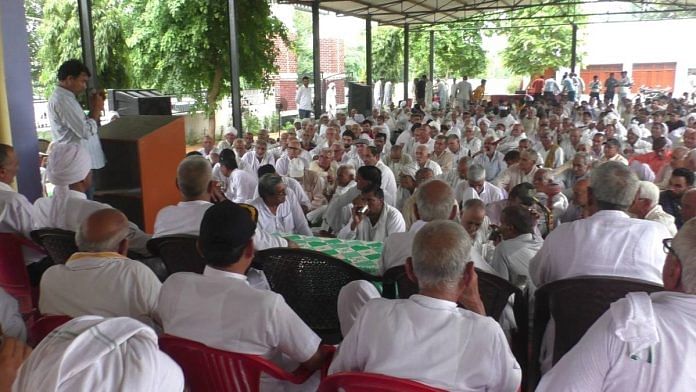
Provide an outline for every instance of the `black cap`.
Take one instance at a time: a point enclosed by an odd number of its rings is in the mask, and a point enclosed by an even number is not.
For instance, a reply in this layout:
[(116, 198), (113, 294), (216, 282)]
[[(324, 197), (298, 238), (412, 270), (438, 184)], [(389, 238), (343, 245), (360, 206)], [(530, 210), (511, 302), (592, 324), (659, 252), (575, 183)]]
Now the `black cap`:
[(617, 139), (613, 138), (609, 138), (611, 139), (607, 139), (607, 140), (604, 144), (604, 145), (608, 145), (616, 147), (620, 147), (621, 146), (620, 142)]
[(258, 216), (257, 210), (252, 206), (244, 204), (239, 204), (226, 200), (208, 208), (205, 213), (201, 222), (199, 237), (199, 247), (204, 259), (208, 264), (219, 265), (228, 265), (239, 260), (230, 260), (239, 248), (247, 244), (254, 235), (256, 228)]
[(231, 149), (223, 149), (220, 154), (219, 159), (219, 163), (228, 167), (237, 167), (236, 156), (235, 152)]

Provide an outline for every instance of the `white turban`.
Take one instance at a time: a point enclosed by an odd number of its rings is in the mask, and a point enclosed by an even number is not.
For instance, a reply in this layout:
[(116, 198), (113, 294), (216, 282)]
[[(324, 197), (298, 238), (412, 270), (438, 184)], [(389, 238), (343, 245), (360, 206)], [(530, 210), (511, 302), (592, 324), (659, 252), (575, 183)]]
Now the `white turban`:
[(407, 164), (402, 166), (400, 170), (400, 174), (401, 174), (412, 177), (415, 181), (416, 177), (416, 173), (418, 169), (417, 165), (413, 164)]
[(303, 161), (299, 158), (294, 158), (290, 160), (288, 170), (288, 176), (292, 177), (297, 178), (303, 177), (304, 175), (305, 166)]
[(87, 177), (91, 169), (92, 163), (91, 158), (88, 152), (78, 144), (70, 143), (59, 143), (53, 145), (50, 154), (47, 169), (47, 173), (48, 181), (55, 185), (52, 197), (49, 220), (52, 227), (59, 228), (67, 228), (66, 219), (67, 219), (66, 208), (69, 197), (69, 185), (80, 182)]
[(84, 316), (72, 320), (48, 335), (35, 349), (22, 366), (13, 386), (12, 392), (25, 391), (89, 391), (94, 392), (119, 390), (124, 391), (182, 391), (184, 387), (184, 379), (180, 367), (158, 348), (157, 336), (154, 330), (142, 323), (128, 317), (104, 318), (97, 316)]

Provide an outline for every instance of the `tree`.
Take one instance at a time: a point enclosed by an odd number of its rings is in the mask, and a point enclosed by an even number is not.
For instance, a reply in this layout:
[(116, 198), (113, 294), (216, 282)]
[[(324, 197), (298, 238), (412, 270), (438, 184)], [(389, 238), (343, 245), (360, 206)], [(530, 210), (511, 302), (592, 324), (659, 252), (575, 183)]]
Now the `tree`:
[[(39, 49), (35, 54), (38, 59), (38, 64), (33, 64), (34, 76), (38, 76), (38, 83), (46, 95), (50, 95), (56, 83), (56, 71), (63, 62), (72, 58), (82, 59), (82, 51), (76, 0), (46, 0), (42, 10), (43, 18), (38, 29), (38, 37), (30, 38), (30, 50), (33, 42)], [(122, 0), (94, 0), (92, 12), (95, 53), (97, 64), (97, 73), (101, 86), (107, 88), (123, 88), (132, 86), (129, 74), (129, 58), (126, 43), (127, 31), (122, 27), (127, 25), (120, 10), (123, 5)], [(29, 11), (36, 14), (39, 2), (35, 1)]]
[(295, 40), (293, 43), (292, 48), (296, 56), (297, 62), (297, 70), (298, 80), (305, 76), (311, 76), (313, 73), (312, 25), (311, 13), (295, 10), (293, 16), (293, 22), (295, 30)]
[[(465, 74), (471, 76), (480, 74), (485, 71), (487, 62), (485, 52), (482, 47), (482, 40), (479, 29), (484, 22), (463, 22), (435, 27), (435, 45), (434, 49), (435, 75), (445, 77)], [(373, 68), (375, 77), (384, 77), (389, 80), (403, 80), (403, 30), (399, 28), (379, 26), (376, 30), (373, 40)], [(425, 74), (429, 74), (429, 59), (430, 33), (428, 28), (410, 33), (409, 58), (409, 77)]]
[[(228, 88), (230, 83), (229, 30), (227, 0), (170, 0), (164, 1), (132, 0), (131, 20), (137, 20), (131, 38), (127, 41), (133, 50), (131, 59), (137, 79), (141, 84), (172, 92), (184, 92), (197, 96), (209, 118), (208, 134), (213, 136), (215, 131), (214, 113), (223, 88)], [(273, 16), (267, 1), (249, 0), (237, 0), (237, 16), (240, 74), (247, 85), (264, 88), (270, 87), (271, 79), (277, 68), (274, 62), (277, 52), (274, 40), (279, 37), (287, 42), (287, 31), (281, 22)]]
[(510, 16), (517, 19), (502, 23), (510, 27), (506, 32), (508, 39), (508, 44), (503, 53), (503, 61), (506, 68), (516, 75), (522, 75), (543, 74), (547, 68), (557, 68), (570, 65), (572, 48), (572, 22), (582, 20), (577, 17), (573, 19), (565, 16), (569, 14), (575, 14), (575, 5), (551, 5), (540, 7), (534, 7), (511, 12)]

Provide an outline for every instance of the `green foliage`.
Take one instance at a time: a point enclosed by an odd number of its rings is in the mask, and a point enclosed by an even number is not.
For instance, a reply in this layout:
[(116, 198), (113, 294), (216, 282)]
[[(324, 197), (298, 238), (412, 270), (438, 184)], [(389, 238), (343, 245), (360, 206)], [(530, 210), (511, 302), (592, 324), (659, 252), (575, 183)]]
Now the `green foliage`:
[[(451, 77), (464, 75), (473, 76), (480, 75), (485, 71), (487, 63), (486, 54), (482, 47), (482, 40), (480, 29), (482, 22), (464, 22), (437, 26), (435, 30), (434, 47), (435, 77)], [(373, 38), (373, 71), (376, 78), (384, 76), (388, 80), (403, 80), (403, 30), (399, 28), (379, 26)], [(409, 79), (420, 75), (429, 73), (429, 60), (430, 34), (429, 30), (422, 30), (410, 32), (409, 60)]]
[(242, 114), (242, 122), (245, 132), (249, 132), (253, 134), (257, 134), (262, 127), (262, 121), (259, 117), (247, 110), (244, 110)]
[[(345, 73), (352, 76), (353, 80), (362, 81), (366, 79), (366, 70), (365, 66), (366, 62), (365, 49), (364, 45), (358, 45), (356, 46), (347, 46), (345, 49), (345, 55), (344, 59)], [(363, 38), (360, 42), (364, 42)]]
[[(39, 84), (47, 97), (51, 93), (56, 83), (56, 72), (61, 63), (71, 58), (82, 58), (79, 22), (77, 14), (77, 2), (73, 0), (46, 0), (42, 8), (43, 20), (38, 30), (38, 37), (31, 40), (39, 49), (35, 54), (39, 60), (34, 70), (39, 78)], [(94, 42), (97, 64), (97, 72), (102, 88), (119, 88), (130, 87), (131, 83), (129, 75), (129, 58), (126, 43), (127, 32), (123, 27), (128, 25), (121, 10), (124, 1), (118, 0), (94, 0), (92, 14), (94, 30)], [(35, 14), (40, 2), (35, 1), (31, 8)]]
[[(508, 44), (503, 53), (503, 59), (505, 67), (514, 74), (521, 75), (529, 75), (542, 73), (549, 68), (557, 68), (570, 65), (572, 48), (572, 31), (571, 22), (583, 19), (576, 17), (573, 21), (564, 15), (575, 14), (575, 5), (549, 5), (542, 7), (534, 7), (512, 12), (510, 16), (524, 19), (509, 21), (509, 27), (527, 26), (520, 28), (512, 28), (507, 30)], [(553, 18), (531, 19), (533, 17), (549, 17)], [(580, 63), (580, 56), (578, 56), (578, 63)]]
[(297, 62), (298, 83), (303, 76), (311, 76), (313, 72), (312, 25), (311, 13), (307, 12), (295, 10), (293, 16), (293, 22), (295, 29), (295, 40), (293, 43), (292, 48), (296, 56)]

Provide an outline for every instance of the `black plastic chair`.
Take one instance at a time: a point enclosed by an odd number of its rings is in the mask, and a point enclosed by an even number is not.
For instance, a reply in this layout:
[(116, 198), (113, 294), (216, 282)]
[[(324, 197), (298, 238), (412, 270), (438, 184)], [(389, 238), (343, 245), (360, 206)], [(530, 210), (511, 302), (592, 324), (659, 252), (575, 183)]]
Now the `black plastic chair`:
[(406, 274), (404, 265), (389, 268), (382, 276), (383, 284), (382, 296), (385, 298), (395, 299), (396, 298), (408, 298), (412, 295), (418, 293), (418, 287), (416, 283), (410, 280), (410, 279)]
[(201, 274), (205, 267), (205, 262), (198, 250), (196, 244), (198, 237), (190, 235), (174, 235), (170, 236), (164, 236), (150, 239), (147, 244), (148, 250), (155, 256), (160, 257), (165, 265), (169, 275), (179, 272), (192, 272)]
[(282, 295), (288, 304), (308, 326), (314, 330), (326, 344), (338, 344), (342, 339), (337, 309), (337, 300), (340, 289), (349, 282), (357, 280), (379, 281), (378, 277), (373, 276), (343, 261), (319, 252), (301, 249), (279, 248), (274, 248), (257, 252), (253, 266), (264, 271), (272, 290)]
[(549, 319), (553, 316), (555, 327), (553, 365), (575, 345), (598, 318), (607, 311), (612, 303), (624, 297), (631, 292), (645, 292), (649, 293), (662, 291), (663, 287), (655, 283), (637, 279), (609, 276), (582, 276), (555, 281), (539, 287), (535, 293), (535, 308), (532, 344), (532, 357), (530, 361), (530, 375), (534, 388), (540, 377), (539, 357), (541, 344)]
[(75, 232), (56, 228), (45, 228), (43, 229), (35, 230), (30, 233), (32, 240), (43, 247), (55, 264), (65, 264), (72, 254), (78, 251), (78, 250), (75, 240)]

